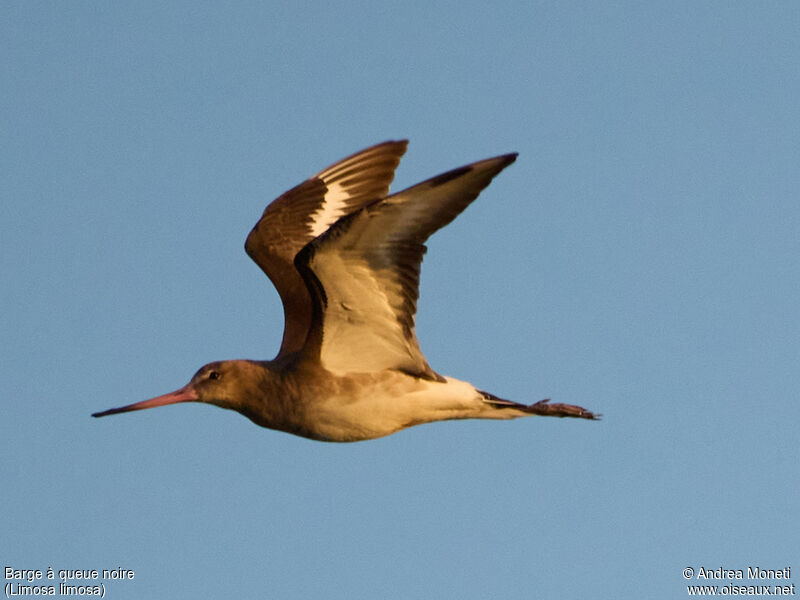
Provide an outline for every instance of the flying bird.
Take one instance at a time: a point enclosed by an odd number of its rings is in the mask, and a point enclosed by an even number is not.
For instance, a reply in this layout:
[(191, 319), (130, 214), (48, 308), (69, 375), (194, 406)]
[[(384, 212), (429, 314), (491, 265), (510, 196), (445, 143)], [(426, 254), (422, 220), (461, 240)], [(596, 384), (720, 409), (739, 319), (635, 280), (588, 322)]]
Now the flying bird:
[(443, 376), (432, 369), (421, 351), (414, 327), (421, 265), (427, 239), (463, 211), (499, 172), (515, 161), (517, 153), (493, 157), (452, 170), (389, 196), (389, 187), (408, 141), (386, 141), (345, 158), (288, 191), (269, 204), (247, 238), (244, 249), (273, 282), (282, 300), (285, 322), (280, 352), (272, 361), (228, 360), (209, 363), (199, 369), (187, 384), (174, 392), (122, 407), (92, 414), (96, 417), (185, 402), (201, 402), (240, 412), (258, 425), (321, 441), (348, 442), (378, 438), (418, 424), (454, 419), (510, 419), (533, 415), (598, 419), (598, 415), (578, 406), (541, 401), (528, 405), (503, 399), (455, 378)]

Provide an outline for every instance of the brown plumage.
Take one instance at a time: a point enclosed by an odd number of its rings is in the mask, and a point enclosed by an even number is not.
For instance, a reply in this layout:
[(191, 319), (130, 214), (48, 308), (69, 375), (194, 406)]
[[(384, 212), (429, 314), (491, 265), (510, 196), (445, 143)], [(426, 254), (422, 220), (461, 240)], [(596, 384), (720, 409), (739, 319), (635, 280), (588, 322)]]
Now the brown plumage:
[(469, 418), (506, 419), (535, 415), (598, 419), (598, 415), (577, 406), (543, 401), (530, 405), (504, 400), (464, 382), (437, 374), (421, 352), (414, 327), (421, 263), (428, 237), (451, 221), (472, 202), (500, 171), (516, 160), (516, 154), (503, 155), (455, 169), (390, 196), (387, 192), (407, 141), (390, 141), (368, 148), (337, 163), (280, 196), (268, 206), (244, 244), (248, 254), (272, 280), (284, 305), (285, 327), (280, 351), (273, 361), (229, 360), (203, 366), (183, 388), (157, 398), (93, 414), (97, 417), (187, 401), (203, 402), (238, 411), (262, 426), (324, 441), (356, 441), (384, 436), (410, 426), (439, 420)]

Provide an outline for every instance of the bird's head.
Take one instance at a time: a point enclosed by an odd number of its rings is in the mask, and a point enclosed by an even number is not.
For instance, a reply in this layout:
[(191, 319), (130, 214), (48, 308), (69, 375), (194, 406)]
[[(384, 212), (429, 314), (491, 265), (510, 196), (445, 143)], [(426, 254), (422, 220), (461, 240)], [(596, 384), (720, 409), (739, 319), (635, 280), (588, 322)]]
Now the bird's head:
[(228, 360), (209, 363), (200, 368), (186, 385), (179, 389), (169, 393), (146, 400), (124, 406), (95, 413), (91, 416), (98, 417), (185, 402), (201, 402), (235, 410), (241, 410), (243, 402), (242, 388), (248, 379), (247, 375), (250, 365), (249, 361), (237, 360)]

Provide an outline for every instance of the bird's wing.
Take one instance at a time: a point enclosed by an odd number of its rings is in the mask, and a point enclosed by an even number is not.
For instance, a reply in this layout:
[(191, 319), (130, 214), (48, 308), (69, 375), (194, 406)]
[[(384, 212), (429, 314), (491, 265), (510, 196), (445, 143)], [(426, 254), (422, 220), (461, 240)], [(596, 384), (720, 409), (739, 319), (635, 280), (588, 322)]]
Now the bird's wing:
[(322, 365), (333, 373), (370, 372), (392, 369), (429, 379), (441, 379), (427, 363), (420, 349), (414, 327), (421, 261), (426, 250), (424, 243), (431, 234), (450, 222), (475, 199), (499, 172), (515, 160), (515, 153), (478, 162), (450, 171), (372, 204), (342, 219), (301, 251), (295, 262), (312, 293), (314, 313), (310, 332), (303, 352), (318, 357)]
[(284, 307), (285, 327), (279, 355), (297, 351), (303, 347), (311, 321), (312, 303), (306, 286), (294, 265), (295, 256), (301, 249), (342, 217), (386, 196), (396, 168), (407, 147), (407, 141), (386, 141), (366, 149), (338, 162), (285, 193), (268, 205), (260, 219), (248, 236), (245, 245), (246, 252), (269, 277), (277, 289)]

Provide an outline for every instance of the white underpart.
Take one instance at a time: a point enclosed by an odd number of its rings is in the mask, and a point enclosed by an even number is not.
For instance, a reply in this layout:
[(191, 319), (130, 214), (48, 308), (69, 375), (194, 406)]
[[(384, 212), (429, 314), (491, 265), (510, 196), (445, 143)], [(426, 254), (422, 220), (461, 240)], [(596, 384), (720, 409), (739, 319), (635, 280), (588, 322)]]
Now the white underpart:
[(325, 182), (328, 188), (325, 194), (321, 207), (311, 215), (311, 220), (309, 227), (313, 236), (316, 237), (328, 230), (332, 224), (333, 224), (346, 213), (347, 206), (346, 202), (350, 195), (345, 187), (338, 182), (329, 183)]
[(448, 377), (445, 382), (434, 382), (415, 378), (399, 373), (384, 372), (384, 376), (372, 383), (364, 385), (358, 396), (332, 396), (314, 408), (315, 430), (330, 441), (351, 441), (385, 436), (412, 425), (443, 420), (469, 418), (511, 419), (529, 415), (513, 408), (499, 410), (486, 403), (472, 384)]

